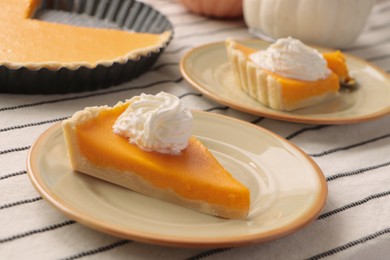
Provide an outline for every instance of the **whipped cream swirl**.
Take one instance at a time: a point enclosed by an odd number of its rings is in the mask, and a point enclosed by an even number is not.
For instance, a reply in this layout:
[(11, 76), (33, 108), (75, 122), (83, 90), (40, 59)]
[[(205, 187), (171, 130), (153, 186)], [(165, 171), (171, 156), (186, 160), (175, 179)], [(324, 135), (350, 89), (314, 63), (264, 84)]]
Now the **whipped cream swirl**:
[(305, 45), (299, 40), (289, 37), (277, 40), (274, 44), (270, 45), (265, 51), (261, 51), (251, 54), (250, 58), (255, 64), (261, 68), (285, 77), (294, 79), (310, 81), (314, 81), (327, 78), (331, 73), (327, 66), (327, 63), (323, 56), (316, 50)]
[(134, 97), (129, 100), (130, 105), (120, 116), (115, 123), (113, 127), (113, 132), (120, 135), (127, 137), (130, 143), (134, 143), (140, 148), (147, 151), (155, 151), (160, 153), (176, 155), (188, 146), (188, 141), (192, 133), (192, 113), (181, 103), (180, 99), (173, 95), (163, 92), (161, 92), (156, 95), (151, 95), (143, 94)]

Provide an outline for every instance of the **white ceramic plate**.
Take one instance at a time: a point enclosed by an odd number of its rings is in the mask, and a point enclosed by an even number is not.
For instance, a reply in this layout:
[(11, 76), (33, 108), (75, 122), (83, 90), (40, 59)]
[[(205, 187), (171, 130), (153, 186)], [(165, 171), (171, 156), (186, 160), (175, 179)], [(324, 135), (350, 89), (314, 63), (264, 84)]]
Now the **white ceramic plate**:
[(32, 147), (28, 157), (28, 173), (34, 185), (44, 198), (71, 218), (90, 227), (116, 236), (150, 243), (175, 246), (198, 247), (210, 247), (233, 246), (249, 243), (270, 241), (292, 233), (312, 222), (321, 211), (327, 198), (327, 187), (325, 179), (321, 171), (312, 159), (295, 146), (284, 139), (264, 129), (245, 122), (216, 114), (194, 111), (194, 135), (202, 141), (223, 165), (228, 170), (251, 191), (251, 207), (248, 220), (229, 220), (211, 216), (141, 195), (127, 189), (78, 173), (73, 172), (68, 161), (66, 149), (60, 124), (55, 125), (42, 134)]
[[(234, 76), (229, 65), (227, 58), (225, 45), (224, 41), (201, 46), (193, 49), (186, 53), (183, 57), (180, 64), (181, 71), (184, 77), (191, 85), (210, 98), (235, 109), (261, 116), (287, 121), (317, 124), (340, 124), (360, 122), (376, 118), (384, 115), (390, 113), (390, 79), (389, 75), (365, 61), (347, 54), (346, 53), (347, 62), (351, 75), (355, 78), (359, 85), (356, 91), (341, 90), (339, 95), (334, 99), (306, 108), (300, 109), (290, 112), (284, 112), (271, 109), (258, 102), (236, 86)], [(258, 49), (264, 49), (268, 47), (270, 43), (260, 40), (246, 40), (240, 42), (250, 47)], [(320, 51), (332, 51), (319, 48)]]

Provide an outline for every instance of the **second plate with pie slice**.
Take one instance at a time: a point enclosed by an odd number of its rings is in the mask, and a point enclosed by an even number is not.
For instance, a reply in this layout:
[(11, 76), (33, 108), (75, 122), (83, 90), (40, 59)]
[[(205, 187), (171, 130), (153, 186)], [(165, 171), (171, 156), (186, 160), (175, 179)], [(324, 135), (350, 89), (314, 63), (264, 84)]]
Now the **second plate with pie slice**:
[(194, 119), (193, 133), (213, 154), (217, 159), (232, 175), (251, 191), (251, 204), (248, 218), (243, 220), (232, 220), (215, 217), (142, 195), (128, 189), (72, 171), (67, 153), (61, 125), (57, 124), (45, 131), (32, 147), (28, 157), (28, 174), (36, 188), (46, 200), (72, 219), (87, 226), (112, 235), (149, 243), (174, 246), (197, 247), (221, 247), (266, 242), (289, 235), (311, 223), (321, 212), (327, 197), (327, 185), (323, 174), (313, 160), (293, 144), (267, 130), (246, 122), (217, 114), (193, 111)]
[[(236, 85), (233, 73), (228, 62), (225, 45), (225, 42), (218, 42), (201, 46), (191, 50), (183, 56), (180, 64), (180, 68), (184, 78), (195, 88), (210, 98), (218, 102), (226, 105), (238, 110), (261, 116), (287, 121), (315, 124), (341, 124), (361, 122), (373, 119), (390, 113), (390, 77), (386, 73), (365, 61), (353, 56), (345, 54), (351, 75), (355, 78), (358, 83), (358, 88), (352, 91), (346, 90), (341, 90), (339, 95), (335, 98), (317, 105), (289, 112), (277, 111), (263, 105), (238, 88)], [(258, 49), (266, 49), (270, 43), (260, 40), (245, 40), (240, 42), (250, 47)], [(330, 51), (325, 49), (319, 49), (319, 51)]]

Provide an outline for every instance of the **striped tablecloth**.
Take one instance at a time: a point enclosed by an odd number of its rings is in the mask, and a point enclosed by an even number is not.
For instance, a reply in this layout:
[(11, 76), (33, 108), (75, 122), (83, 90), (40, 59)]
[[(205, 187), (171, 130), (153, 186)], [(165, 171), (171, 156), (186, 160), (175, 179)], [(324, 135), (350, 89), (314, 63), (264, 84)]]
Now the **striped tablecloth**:
[[(215, 20), (191, 14), (174, 0), (148, 0), (150, 4), (168, 16), (175, 28), (175, 38), (153, 68), (140, 78), (116, 87), (94, 92), (60, 95), (22, 95), (0, 94), (0, 259), (75, 259), (79, 258), (94, 259), (296, 259), (318, 259), (326, 257), (340, 259), (390, 259), (390, 115), (367, 122), (348, 125), (312, 125), (286, 122), (263, 118), (240, 112), (214, 102), (194, 90), (181, 76), (178, 64), (183, 54), (191, 48), (205, 43), (224, 40), (228, 37), (250, 38), (243, 20)], [(188, 107), (223, 114), (251, 122), (274, 132), (294, 143), (310, 155), (322, 169), (328, 181), (329, 195), (327, 203), (321, 215), (309, 226), (287, 237), (269, 243), (232, 248), (215, 249), (173, 248), (144, 244), (103, 234), (70, 220), (42, 199), (32, 185), (26, 173), (26, 157), (31, 144), (45, 129), (86, 106), (112, 104), (143, 92), (154, 94), (163, 91), (177, 95)], [(356, 43), (344, 51), (360, 57), (390, 72), (390, 1), (381, 1), (373, 9), (366, 28)]]

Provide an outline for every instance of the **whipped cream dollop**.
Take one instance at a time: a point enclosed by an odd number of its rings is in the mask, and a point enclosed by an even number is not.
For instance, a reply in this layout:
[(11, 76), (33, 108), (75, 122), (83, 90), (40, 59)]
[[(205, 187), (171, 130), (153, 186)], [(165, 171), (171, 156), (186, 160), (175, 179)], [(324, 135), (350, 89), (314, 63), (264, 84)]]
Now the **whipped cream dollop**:
[(192, 113), (181, 103), (180, 99), (173, 95), (163, 92), (161, 92), (156, 95), (143, 94), (134, 97), (129, 100), (130, 105), (119, 117), (113, 126), (113, 132), (120, 135), (127, 137), (130, 143), (134, 143), (140, 148), (147, 151), (155, 151), (160, 153), (176, 155), (188, 146), (188, 142), (192, 132)]
[(255, 64), (261, 68), (285, 77), (294, 79), (310, 81), (314, 81), (327, 78), (331, 73), (327, 66), (327, 63), (323, 56), (316, 50), (305, 45), (299, 40), (289, 37), (277, 40), (274, 44), (270, 45), (265, 51), (261, 51), (251, 54), (250, 58)]

